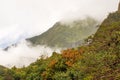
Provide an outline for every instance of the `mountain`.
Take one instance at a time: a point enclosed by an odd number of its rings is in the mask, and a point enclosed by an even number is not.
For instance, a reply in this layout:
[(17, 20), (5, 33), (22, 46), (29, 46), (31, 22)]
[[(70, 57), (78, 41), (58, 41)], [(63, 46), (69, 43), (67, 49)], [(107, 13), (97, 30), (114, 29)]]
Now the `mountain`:
[(58, 22), (51, 28), (47, 31), (42, 34), (29, 39), (26, 39), (31, 42), (35, 45), (46, 45), (52, 47), (63, 47), (67, 48), (79, 46), (84, 42), (84, 39), (91, 35), (95, 33), (98, 28), (97, 26), (98, 24), (97, 20), (94, 19), (90, 17), (88, 17), (82, 20), (77, 20), (69, 22)]
[(108, 17), (104, 20), (100, 27), (97, 31), (95, 35), (94, 36), (92, 45), (98, 47), (95, 49), (98, 49), (98, 51), (101, 50), (109, 50), (109, 48), (114, 48), (115, 49), (117, 44), (119, 44), (120, 36), (120, 9), (119, 11), (120, 8), (118, 9), (119, 10), (113, 13), (110, 13)]
[(13, 77), (12, 78), (6, 80), (120, 80), (120, 8), (118, 8), (118, 11), (109, 14), (107, 18), (102, 23), (94, 36), (95, 37), (89, 37), (86, 40), (87, 42), (90, 38), (92, 41), (89, 45), (85, 45), (78, 47), (73, 48), (61, 51), (61, 54), (59, 54), (55, 52), (52, 53), (54, 54), (50, 57), (45, 58), (44, 56), (43, 56), (35, 62), (31, 64), (27, 67), (19, 68), (14, 67), (9, 71), (9, 75)]

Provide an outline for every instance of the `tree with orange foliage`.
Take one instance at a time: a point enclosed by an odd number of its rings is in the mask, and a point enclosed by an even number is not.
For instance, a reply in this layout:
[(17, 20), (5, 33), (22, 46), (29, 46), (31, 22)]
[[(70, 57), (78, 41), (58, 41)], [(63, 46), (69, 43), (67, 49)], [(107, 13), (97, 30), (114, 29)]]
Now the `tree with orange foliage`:
[(80, 51), (73, 49), (68, 49), (63, 51), (62, 52), (62, 57), (66, 60), (65, 64), (68, 66), (72, 66), (77, 60), (81, 58), (81, 53), (84, 51)]

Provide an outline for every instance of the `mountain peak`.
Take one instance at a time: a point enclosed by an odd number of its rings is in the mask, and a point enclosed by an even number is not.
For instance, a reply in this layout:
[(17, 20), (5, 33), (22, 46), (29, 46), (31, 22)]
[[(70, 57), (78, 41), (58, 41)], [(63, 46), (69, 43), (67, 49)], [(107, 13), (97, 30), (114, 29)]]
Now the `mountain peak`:
[(50, 47), (54, 47), (67, 48), (75, 47), (80, 46), (83, 42), (84, 39), (91, 35), (95, 33), (98, 28), (98, 27), (95, 26), (99, 23), (93, 18), (91, 17), (87, 18), (87, 16), (85, 19), (81, 20), (75, 20), (71, 22), (67, 23), (61, 22), (63, 23), (59, 22), (58, 22), (52, 27), (47, 31), (40, 35), (36, 36), (32, 38), (26, 39), (35, 45), (46, 45)]

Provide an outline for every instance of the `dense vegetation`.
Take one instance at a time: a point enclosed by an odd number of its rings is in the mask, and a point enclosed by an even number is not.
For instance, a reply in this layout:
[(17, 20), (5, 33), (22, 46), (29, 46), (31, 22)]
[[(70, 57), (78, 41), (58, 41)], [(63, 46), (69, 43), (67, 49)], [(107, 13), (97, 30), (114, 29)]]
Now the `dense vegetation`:
[(5, 74), (7, 70), (8, 69), (2, 66), (0, 66), (0, 80), (4, 79), (3, 78), (4, 75), (5, 77)]
[(90, 17), (88, 17), (82, 20), (77, 20), (69, 22), (58, 22), (51, 28), (47, 31), (41, 35), (28, 39), (31, 42), (36, 45), (46, 45), (52, 47), (62, 47), (69, 48), (78, 46), (83, 43), (83, 40), (92, 34), (94, 34), (98, 28), (98, 26), (97, 28), (98, 22), (94, 19)]
[(31, 65), (27, 67), (19, 68), (14, 67), (11, 69), (6, 70), (6, 75), (1, 75), (4, 77), (0, 80), (120, 80), (120, 14), (119, 12), (115, 12), (110, 14), (107, 19), (104, 20), (94, 37), (95, 38), (90, 37), (85, 41), (89, 41), (89, 39), (92, 39), (94, 41), (88, 45), (83, 46), (75, 48), (65, 50), (61, 51), (61, 55), (55, 52), (54, 51), (52, 56), (48, 58), (44, 58), (44, 56), (43, 56), (35, 62), (31, 64)]

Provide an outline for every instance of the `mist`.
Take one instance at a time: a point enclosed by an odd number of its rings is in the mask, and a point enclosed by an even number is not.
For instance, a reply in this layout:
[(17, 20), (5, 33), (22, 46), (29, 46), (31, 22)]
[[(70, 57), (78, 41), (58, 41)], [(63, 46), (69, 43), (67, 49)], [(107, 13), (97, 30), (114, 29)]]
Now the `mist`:
[(0, 47), (4, 47), (16, 42), (17, 42), (22, 39), (27, 39), (25, 38), (32, 37), (38, 35), (39, 35), (47, 30), (55, 24), (56, 22), (61, 21), (66, 21), (66, 20), (82, 18), (86, 16), (91, 16), (101, 21), (111, 12), (116, 11), (118, 6), (119, 0), (80, 0), (1, 0), (0, 3), (0, 42)]
[[(98, 20), (98, 21), (102, 21), (106, 18), (109, 13), (117, 10), (118, 6), (119, 0), (1, 0), (0, 3), (0, 49), (0, 65), (7, 66), (5, 67), (10, 67), (14, 66), (14, 65), (18, 67), (27, 66), (31, 63), (33, 62), (42, 55), (49, 56), (51, 56), (53, 51), (57, 51), (55, 50), (57, 49), (52, 49), (41, 45), (32, 47), (29, 43), (25, 41), (21, 41), (26, 39), (40, 34), (46, 31), (56, 23), (56, 22), (61, 21), (65, 21), (79, 19), (87, 17), (85, 16), (90, 16)], [(4, 48), (10, 45), (19, 42), (20, 42), (17, 46), (13, 46), (11, 47), (6, 51), (5, 51), (1, 48)], [(59, 49), (57, 50), (58, 52), (59, 50)]]
[(60, 49), (57, 49), (53, 48), (55, 49), (45, 46), (41, 45), (37, 46), (32, 46), (32, 44), (26, 41), (21, 41), (19, 44), (9, 47), (8, 50), (6, 50), (0, 49), (0, 65), (2, 65), (6, 67), (10, 68), (14, 66), (19, 67), (27, 66), (31, 64), (30, 63), (34, 62), (38, 59), (42, 57), (40, 56), (44, 56), (44, 58), (49, 57), (53, 54), (51, 53), (55, 51), (58, 52), (60, 52)]

